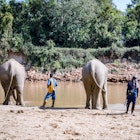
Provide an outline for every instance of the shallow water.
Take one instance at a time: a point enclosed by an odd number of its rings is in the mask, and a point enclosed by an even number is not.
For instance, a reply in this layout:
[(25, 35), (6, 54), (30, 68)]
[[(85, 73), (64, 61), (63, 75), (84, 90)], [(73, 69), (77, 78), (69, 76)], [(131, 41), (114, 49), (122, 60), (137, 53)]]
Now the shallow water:
[[(83, 108), (85, 105), (85, 101), (86, 99), (84, 87), (82, 82), (77, 83), (69, 82), (58, 82), (58, 86), (56, 89), (56, 94), (57, 92), (55, 107), (78, 107)], [(47, 82), (27, 82), (26, 80), (24, 90), (24, 99), (26, 106), (38, 106), (42, 105), (43, 100), (47, 90), (46, 83)], [(125, 103), (126, 87), (127, 84), (125, 83), (108, 83), (108, 99), (109, 105), (113, 106), (114, 105), (119, 104), (123, 105)], [(4, 93), (2, 88), (0, 84), (0, 103), (2, 103), (4, 99)], [(50, 106), (51, 106), (51, 100), (50, 98), (47, 105)], [(137, 101), (137, 105), (140, 104), (140, 98), (138, 98)], [(101, 98), (101, 103), (102, 101), (102, 96)]]

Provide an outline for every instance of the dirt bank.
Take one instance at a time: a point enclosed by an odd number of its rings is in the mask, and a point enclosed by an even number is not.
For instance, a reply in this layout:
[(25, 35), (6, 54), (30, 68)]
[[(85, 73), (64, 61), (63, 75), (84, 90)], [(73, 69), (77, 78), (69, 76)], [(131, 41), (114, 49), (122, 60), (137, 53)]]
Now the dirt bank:
[(136, 140), (140, 139), (140, 122), (139, 124), (140, 112), (137, 111), (134, 117), (130, 113), (125, 115), (124, 110), (118, 111), (120, 110), (111, 110), (113, 109), (103, 111), (95, 110), (77, 109), (73, 108), (69, 109), (63, 108), (46, 109), (42, 110), (37, 107), (31, 107), (9, 106), (11, 105), (6, 106), (0, 105), (0, 115), (1, 113), (0, 122), (0, 139), (3, 140), (85, 140), (83, 139), (89, 140), (93, 139), (94, 140), (112, 140), (110, 139), (119, 140), (121, 139), (126, 140)]
[[(137, 75), (139, 82), (140, 80), (140, 64), (134, 63), (127, 61), (121, 61), (119, 60), (113, 63), (109, 63), (105, 64), (108, 68), (108, 81), (111, 82), (126, 82), (130, 80), (130, 79), (133, 75)], [(71, 71), (63, 72), (56, 72), (55, 74), (55, 78), (60, 81), (67, 81), (78, 82), (82, 80), (82, 74), (81, 76), (82, 70), (82, 68), (78, 68), (76, 69), (72, 69)], [(40, 80), (46, 81), (49, 77), (49, 72), (43, 73), (38, 72), (34, 70), (31, 70), (27, 72), (27, 80), (32, 81), (42, 81)]]

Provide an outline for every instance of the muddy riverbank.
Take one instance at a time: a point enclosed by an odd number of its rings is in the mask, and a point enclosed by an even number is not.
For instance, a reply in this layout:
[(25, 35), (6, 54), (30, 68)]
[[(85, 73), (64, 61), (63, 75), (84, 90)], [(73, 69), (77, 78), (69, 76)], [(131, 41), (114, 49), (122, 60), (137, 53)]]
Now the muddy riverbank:
[[(105, 64), (108, 68), (108, 81), (111, 82), (126, 82), (130, 80), (133, 75), (135, 75), (137, 76), (139, 81), (140, 81), (140, 64), (138, 63), (134, 63), (127, 61), (117, 61), (114, 63), (109, 63)], [(82, 68), (78, 68), (76, 69), (72, 69), (64, 72), (60, 72), (56, 71), (55, 76), (56, 79), (60, 81), (66, 81), (77, 82), (82, 81)], [(27, 74), (27, 80), (30, 81), (46, 81), (49, 77), (49, 72), (42, 73), (32, 69), (33, 70), (28, 71)]]

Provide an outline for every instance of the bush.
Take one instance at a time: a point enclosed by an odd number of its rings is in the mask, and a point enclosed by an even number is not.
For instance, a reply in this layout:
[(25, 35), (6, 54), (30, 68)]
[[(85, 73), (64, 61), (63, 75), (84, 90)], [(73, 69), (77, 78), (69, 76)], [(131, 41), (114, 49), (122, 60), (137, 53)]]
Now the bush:
[(68, 69), (81, 67), (86, 63), (91, 60), (95, 58), (99, 58), (103, 56), (104, 56), (113, 60), (124, 58), (128, 58), (128, 56), (131, 56), (134, 52), (136, 55), (136, 57), (131, 58), (137, 60), (140, 53), (140, 51), (139, 47), (132, 48), (128, 50), (129, 49), (123, 48), (119, 48), (115, 47), (109, 48), (89, 49), (84, 49), (66, 48), (58, 48), (52, 47), (51, 49), (46, 47), (38, 49), (34, 48), (32, 53), (31, 54), (33, 55), (30, 55), (33, 66), (36, 66), (46, 68), (44, 69), (49, 70)]
[(123, 54), (123, 58), (130, 59), (128, 60), (139, 62), (140, 60), (140, 47), (138, 46), (139, 47), (134, 47), (127, 49), (127, 51)]
[[(48, 70), (54, 71), (58, 70), (75, 68), (82, 67), (84, 64), (93, 59), (96, 58), (100, 59), (102, 57), (111, 59), (115, 62), (114, 60), (119, 59), (125, 58), (134, 60), (138, 62), (139, 60), (140, 62), (140, 47), (135, 47), (127, 49), (128, 48), (119, 48), (114, 46), (110, 48), (109, 47), (107, 48), (89, 49), (85, 49), (67, 48), (61, 48), (53, 47), (56, 45), (52, 42), (54, 41), (49, 40), (47, 46), (44, 47), (40, 46), (35, 46), (29, 43), (25, 45), (26, 47), (26, 51), (25, 51), (28, 58), (28, 61), (30, 61), (32, 66), (37, 68), (40, 70), (44, 69), (50, 71)], [(0, 50), (1, 55), (3, 51), (4, 50)], [(113, 69), (112, 72), (115, 72)]]

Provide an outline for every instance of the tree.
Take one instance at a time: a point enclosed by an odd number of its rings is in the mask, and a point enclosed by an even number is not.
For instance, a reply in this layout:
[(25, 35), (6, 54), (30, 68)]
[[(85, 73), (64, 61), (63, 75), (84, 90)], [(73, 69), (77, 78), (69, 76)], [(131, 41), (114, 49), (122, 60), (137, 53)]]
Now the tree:
[(8, 10), (9, 10), (9, 7), (7, 3), (3, 0), (4, 1), (0, 1), (0, 37), (1, 39), (4, 35), (6, 38), (11, 37), (12, 31), (13, 16), (12, 15)]
[(96, 2), (93, 0), (89, 0), (88, 2), (84, 0), (79, 0), (75, 1), (71, 0), (68, 1), (64, 0), (60, 0), (62, 1), (57, 1), (53, 10), (53, 12), (52, 26), (51, 26), (53, 30), (53, 39), (56, 43), (58, 46), (65, 47), (81, 47), (86, 45), (90, 38), (89, 37), (90, 26), (91, 22), (90, 22), (93, 17), (94, 17), (95, 13), (95, 8)]
[[(92, 20), (92, 23), (90, 31), (91, 41), (90, 39), (90, 44), (92, 44), (92, 47), (96, 48), (101, 47), (101, 48), (104, 47), (112, 46), (112, 44), (115, 44), (120, 46), (122, 45), (121, 43), (122, 35), (121, 37), (122, 29), (123, 19), (123, 15), (120, 11), (113, 7), (113, 3), (112, 5), (111, 0), (103, 0), (97, 1), (98, 3), (98, 10), (96, 12), (96, 18), (95, 16)], [(91, 48), (91, 45), (90, 46)]]
[(12, 32), (13, 18), (12, 14), (9, 11), (9, 5), (3, 0), (1, 1), (0, 2), (0, 50), (1, 56), (0, 54), (1, 58), (0, 56), (2, 63), (5, 59), (5, 56), (7, 56), (7, 50), (10, 49), (12, 34), (13, 36)]
[(140, 2), (137, 0), (138, 1), (134, 0), (136, 1), (132, 1), (132, 5), (130, 6), (128, 6), (127, 11), (127, 13), (125, 17), (125, 22), (123, 23), (125, 23), (123, 28), (124, 42), (126, 47), (139, 46), (140, 44), (140, 14), (139, 16), (140, 10)]

